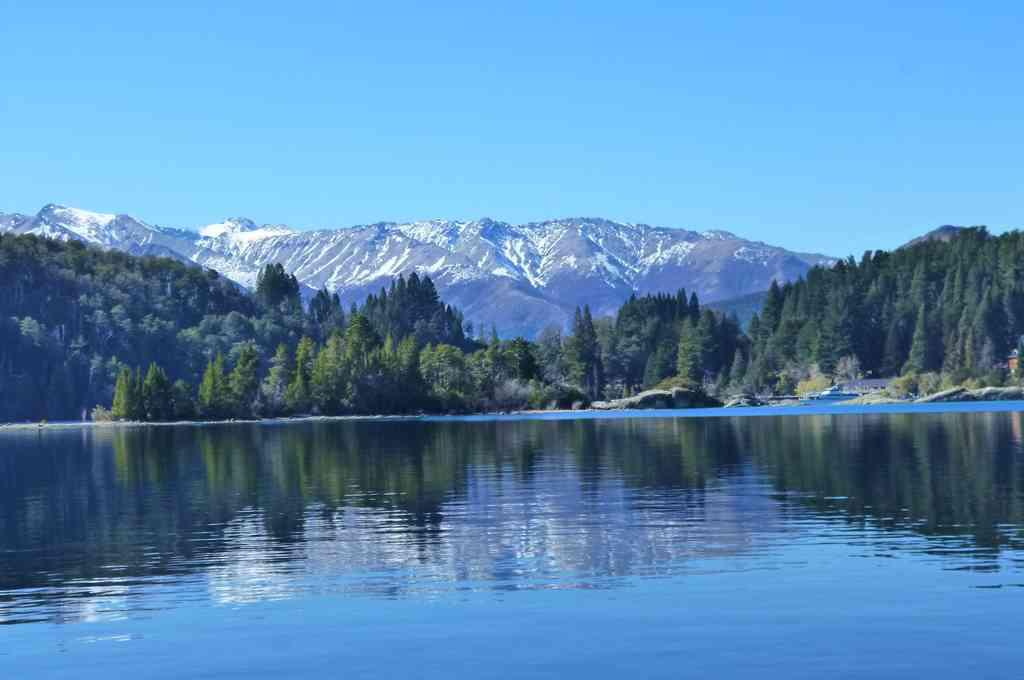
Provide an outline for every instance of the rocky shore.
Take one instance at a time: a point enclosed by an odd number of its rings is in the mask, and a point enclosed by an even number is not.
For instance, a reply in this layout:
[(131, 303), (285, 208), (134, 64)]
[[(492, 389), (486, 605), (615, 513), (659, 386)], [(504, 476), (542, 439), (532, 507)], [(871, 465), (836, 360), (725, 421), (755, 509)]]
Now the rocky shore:
[(974, 389), (969, 389), (962, 387), (958, 387), (939, 392), (916, 399), (914, 403), (964, 402), (973, 401), (1001, 401), (1024, 400), (1024, 387), (989, 387)]
[(722, 402), (700, 391), (676, 387), (669, 390), (660, 390), (656, 389), (644, 391), (630, 397), (605, 401), (596, 401), (591, 404), (591, 409), (596, 410), (667, 409), (698, 408), (711, 408), (724, 406)]

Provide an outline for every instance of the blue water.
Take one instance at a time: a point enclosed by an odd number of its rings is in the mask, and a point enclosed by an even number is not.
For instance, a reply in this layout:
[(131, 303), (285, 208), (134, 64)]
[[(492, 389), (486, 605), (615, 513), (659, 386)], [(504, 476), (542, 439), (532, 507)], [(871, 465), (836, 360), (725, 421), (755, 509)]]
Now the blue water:
[(205, 428), (39, 431), (0, 434), (0, 623), (0, 678), (193, 677), (642, 678), (727, 677), (1018, 678), (1024, 654), (1020, 641), (1024, 603), (1024, 421), (1018, 403), (915, 408), (845, 407), (750, 409), (710, 419), (679, 412), (518, 417), (229, 425)]

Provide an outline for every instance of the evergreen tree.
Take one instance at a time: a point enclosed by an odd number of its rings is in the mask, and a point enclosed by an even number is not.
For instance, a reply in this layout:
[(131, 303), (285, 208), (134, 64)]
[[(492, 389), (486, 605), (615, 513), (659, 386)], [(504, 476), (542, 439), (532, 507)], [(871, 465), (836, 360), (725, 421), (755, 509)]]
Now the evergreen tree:
[(256, 289), (256, 297), (269, 308), (278, 308), (283, 304), (297, 307), (301, 304), (298, 282), (294, 275), (288, 274), (281, 263), (273, 263), (263, 267), (257, 276)]
[(737, 350), (734, 354), (733, 362), (729, 372), (729, 376), (733, 390), (744, 390), (746, 386), (745, 381), (747, 367), (745, 357), (742, 350)]
[(166, 421), (171, 419), (174, 413), (172, 385), (164, 370), (155, 363), (151, 363), (146, 374), (142, 387), (142, 399), (144, 407), (145, 420), (153, 422)]
[(931, 369), (930, 342), (926, 308), (922, 305), (918, 308), (918, 312), (908, 358), (904, 368), (905, 373), (915, 372), (921, 373)]
[(700, 307), (698, 297), (695, 290), (690, 295), (688, 306), (688, 315), (690, 319), (695, 321), (698, 317), (700, 312)]
[(513, 374), (516, 379), (523, 381), (535, 380), (540, 377), (540, 369), (531, 344), (522, 337), (517, 337), (509, 343), (507, 351)]
[(256, 400), (259, 387), (258, 369), (259, 365), (259, 356), (256, 346), (252, 343), (245, 343), (240, 350), (236, 364), (228, 378), (228, 388), (231, 412), (238, 417), (249, 417), (253, 415), (253, 406)]
[(344, 338), (344, 355), (346, 360), (350, 365), (358, 367), (365, 366), (373, 351), (378, 345), (380, 341), (369, 320), (364, 314), (356, 313), (350, 319)]
[(330, 294), (325, 287), (316, 293), (309, 303), (309, 315), (314, 325), (320, 329), (323, 337), (328, 336), (332, 333), (343, 329), (345, 324), (344, 313), (338, 293)]
[(330, 415), (336, 415), (342, 412), (346, 395), (346, 381), (343, 373), (344, 361), (341, 335), (334, 333), (316, 355), (310, 374), (310, 391), (312, 402), (320, 413)]
[(287, 390), (293, 379), (293, 369), (292, 358), (286, 345), (279, 344), (271, 361), (271, 367), (261, 387), (262, 404), (266, 415), (276, 416), (285, 414), (287, 410)]
[(784, 300), (782, 292), (777, 281), (773, 278), (763, 304), (760, 316), (760, 332), (764, 333), (766, 337), (771, 335), (779, 327), (782, 317)]
[(178, 379), (172, 384), (173, 416), (174, 419), (180, 421), (190, 420), (196, 418), (196, 407), (193, 395), (193, 387), (183, 380)]
[(198, 407), (199, 415), (207, 419), (215, 419), (228, 417), (231, 402), (230, 391), (225, 372), (223, 355), (219, 353), (208, 364), (201, 381), (198, 394)]
[(677, 376), (685, 382), (696, 387), (701, 386), (703, 377), (702, 358), (703, 351), (700, 331), (688, 318), (682, 325), (677, 353)]
[(674, 369), (673, 362), (674, 351), (668, 344), (667, 337), (663, 342), (659, 342), (652, 353), (649, 356), (644, 369), (643, 380), (644, 387), (653, 387), (664, 379), (672, 375)]
[(598, 397), (603, 386), (601, 365), (598, 342), (589, 305), (582, 309), (576, 308), (572, 336), (566, 344), (565, 351), (569, 379), (593, 399)]
[(132, 383), (131, 400), (132, 407), (130, 417), (134, 421), (145, 421), (147, 417), (145, 405), (143, 388), (144, 382), (144, 378), (140, 367), (136, 367)]
[(299, 343), (296, 351), (293, 378), (287, 389), (285, 399), (288, 410), (294, 413), (305, 413), (309, 411), (312, 405), (311, 394), (311, 380), (313, 365), (313, 361), (315, 357), (315, 346), (311, 338), (305, 336)]
[(112, 407), (112, 417), (118, 420), (130, 420), (136, 409), (136, 405), (132, 402), (136, 397), (134, 393), (134, 379), (132, 371), (127, 367), (123, 367), (118, 374), (116, 382)]

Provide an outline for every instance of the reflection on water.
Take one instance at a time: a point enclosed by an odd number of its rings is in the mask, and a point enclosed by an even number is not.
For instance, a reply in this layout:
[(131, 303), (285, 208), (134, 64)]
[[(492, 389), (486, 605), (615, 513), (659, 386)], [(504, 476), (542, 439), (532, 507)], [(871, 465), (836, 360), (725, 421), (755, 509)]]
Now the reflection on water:
[(798, 551), (841, 542), (870, 560), (922, 554), (943, 569), (1006, 574), (1006, 584), (1020, 584), (1024, 519), (1020, 413), (473, 422), (369, 421), (4, 434), (0, 458), (0, 622), (108, 620), (196, 603), (236, 603), (336, 593), (388, 598), (441, 597), (464, 591), (618, 587), (624, 578), (685, 576), (706, 570), (784, 569)]

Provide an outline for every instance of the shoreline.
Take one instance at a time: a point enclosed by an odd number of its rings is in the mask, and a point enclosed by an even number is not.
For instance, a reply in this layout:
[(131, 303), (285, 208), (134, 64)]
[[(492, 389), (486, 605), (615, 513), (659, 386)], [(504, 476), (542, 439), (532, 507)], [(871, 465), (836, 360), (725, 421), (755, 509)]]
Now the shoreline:
[(92, 421), (40, 423), (0, 423), (0, 433), (65, 430), (111, 430), (174, 427), (199, 427), (233, 425), (257, 425), (264, 426), (355, 421), (379, 422), (383, 421), (470, 422), (523, 420), (551, 420), (637, 418), (702, 418), (788, 416), (953, 413), (971, 413), (1024, 411), (1024, 400), (948, 401), (906, 401), (871, 403), (840, 402), (821, 405), (801, 405), (795, 404), (760, 406), (663, 409), (623, 409), (531, 410), (485, 413), (457, 414), (415, 414), (319, 416), (315, 415), (258, 419), (234, 419), (211, 421), (196, 420), (159, 422), (98, 422)]

